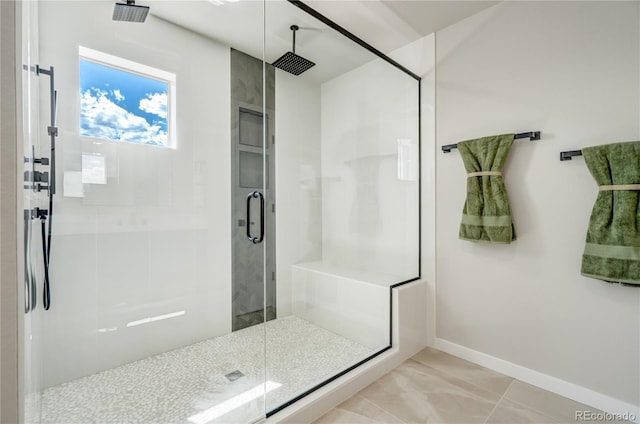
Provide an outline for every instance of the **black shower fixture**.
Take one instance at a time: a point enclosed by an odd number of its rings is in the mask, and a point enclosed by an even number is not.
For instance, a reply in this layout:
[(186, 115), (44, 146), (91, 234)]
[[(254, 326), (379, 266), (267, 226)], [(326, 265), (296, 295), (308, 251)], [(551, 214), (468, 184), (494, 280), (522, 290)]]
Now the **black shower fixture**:
[[(24, 189), (36, 192), (46, 191), (48, 196), (48, 208), (37, 207), (24, 210), (25, 286), (25, 314), (33, 311), (37, 304), (36, 297), (36, 277), (30, 259), (30, 248), (32, 233), (31, 229), (33, 220), (39, 219), (41, 224), (41, 235), (40, 239), (42, 247), (43, 265), (43, 309), (50, 310), (51, 300), (49, 267), (51, 255), (52, 225), (53, 213), (53, 199), (56, 192), (56, 146), (59, 133), (57, 125), (57, 91), (55, 87), (55, 74), (54, 67), (42, 68), (38, 65), (31, 66), (23, 65), (24, 71), (33, 72), (38, 76), (45, 76), (49, 77), (50, 101), (50, 124), (47, 128), (47, 133), (50, 138), (50, 148), (49, 157), (36, 157), (34, 145), (32, 148), (31, 157), (25, 157), (24, 162), (29, 164), (30, 169), (24, 173)], [(47, 171), (36, 171), (36, 164), (40, 167), (49, 167)]]
[(293, 39), (292, 52), (288, 52), (284, 54), (273, 63), (274, 67), (281, 69), (294, 75), (299, 75), (315, 65), (315, 63), (307, 59), (300, 56), (295, 53), (295, 43), (296, 31), (300, 29), (297, 25), (293, 25), (289, 28), (293, 31)]
[(126, 0), (126, 3), (116, 3), (114, 9), (112, 19), (116, 21), (143, 23), (145, 21), (149, 11), (149, 6), (140, 6), (135, 4), (135, 0)]

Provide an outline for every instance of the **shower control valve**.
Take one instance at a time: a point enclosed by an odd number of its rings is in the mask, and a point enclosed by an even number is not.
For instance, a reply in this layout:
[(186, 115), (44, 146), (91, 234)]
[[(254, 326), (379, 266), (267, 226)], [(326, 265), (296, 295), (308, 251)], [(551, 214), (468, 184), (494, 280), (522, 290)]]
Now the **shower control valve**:
[(24, 160), (25, 163), (30, 163), (32, 162), (36, 164), (47, 165), (49, 165), (49, 158), (44, 157), (42, 158), (31, 158), (25, 157)]
[(49, 179), (49, 173), (47, 172), (33, 171), (25, 171), (24, 176), (24, 181), (27, 182), (32, 182), (36, 183), (39, 182), (44, 183), (48, 183)]
[(30, 219), (39, 219), (43, 220), (47, 218), (48, 212), (46, 209), (39, 208), (35, 207), (37, 208), (29, 209), (25, 209), (24, 212), (25, 220)]

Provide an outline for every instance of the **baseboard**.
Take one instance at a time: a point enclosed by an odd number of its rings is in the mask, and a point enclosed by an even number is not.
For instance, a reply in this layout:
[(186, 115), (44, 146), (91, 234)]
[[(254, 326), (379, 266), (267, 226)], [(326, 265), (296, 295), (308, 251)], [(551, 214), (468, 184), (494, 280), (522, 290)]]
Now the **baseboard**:
[(437, 349), (466, 360), (541, 388), (608, 413), (627, 413), (635, 415), (635, 422), (640, 424), (640, 406), (627, 403), (595, 391), (525, 367), (466, 347), (437, 337), (434, 344)]

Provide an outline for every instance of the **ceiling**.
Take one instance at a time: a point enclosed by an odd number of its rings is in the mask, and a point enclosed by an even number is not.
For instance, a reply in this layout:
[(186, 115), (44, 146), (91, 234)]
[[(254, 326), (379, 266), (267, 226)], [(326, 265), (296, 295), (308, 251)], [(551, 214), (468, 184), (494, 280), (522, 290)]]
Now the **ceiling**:
[(422, 0), (349, 0), (343, 1), (321, 0), (308, 0), (307, 3), (312, 7), (346, 28), (353, 33), (385, 53), (388, 53), (422, 37), (440, 30), (479, 12), (500, 2), (498, 1), (470, 0), (452, 0), (444, 1)]
[(489, 7), (499, 3), (499, 1), (475, 1), (471, 0), (463, 1), (419, 1), (397, 0), (382, 0), (382, 3), (398, 16), (410, 27), (419, 33), (423, 36), (443, 29), (465, 18), (475, 14)]
[[(264, 57), (270, 63), (292, 48), (291, 32), (289, 28), (293, 23), (300, 27), (296, 37), (296, 53), (317, 64), (299, 77), (320, 83), (373, 60), (375, 56), (285, 0), (269, 0), (265, 3), (253, 0), (167, 1), (141, 0), (137, 3), (151, 5), (151, 18), (163, 20), (190, 30), (259, 58)], [(307, 4), (384, 53), (389, 53), (423, 36), (442, 29), (497, 3), (496, 1), (364, 0), (306, 0)], [(264, 46), (262, 35), (263, 21), (265, 25), (265, 35)]]

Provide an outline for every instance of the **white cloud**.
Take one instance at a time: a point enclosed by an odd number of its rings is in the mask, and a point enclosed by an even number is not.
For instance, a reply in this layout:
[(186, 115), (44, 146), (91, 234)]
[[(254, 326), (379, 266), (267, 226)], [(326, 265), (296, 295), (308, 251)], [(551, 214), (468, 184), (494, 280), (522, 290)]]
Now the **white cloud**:
[(152, 125), (142, 117), (136, 115), (116, 104), (107, 97), (107, 92), (92, 87), (81, 93), (81, 135), (102, 138), (140, 143), (144, 144), (167, 145), (167, 132), (162, 130), (159, 125)]
[(167, 93), (155, 93), (151, 94), (147, 93), (145, 98), (140, 100), (139, 105), (139, 109), (151, 114), (155, 114), (161, 118), (167, 118)]
[(125, 98), (124, 94), (123, 96), (120, 90), (116, 89), (114, 91), (113, 89), (113, 94), (116, 100), (117, 101), (119, 102), (124, 100)]

